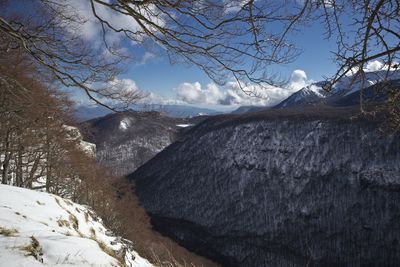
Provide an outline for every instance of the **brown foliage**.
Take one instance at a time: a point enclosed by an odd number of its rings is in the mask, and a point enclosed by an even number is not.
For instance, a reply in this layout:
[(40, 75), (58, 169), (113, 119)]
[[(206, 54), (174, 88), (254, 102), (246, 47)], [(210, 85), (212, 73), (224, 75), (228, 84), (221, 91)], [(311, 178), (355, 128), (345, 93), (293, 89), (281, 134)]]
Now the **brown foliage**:
[(123, 237), (133, 242), (134, 249), (142, 256), (148, 259), (158, 266), (167, 266), (166, 263), (171, 264), (170, 266), (218, 266), (209, 260), (191, 253), (168, 238), (153, 230), (148, 216), (143, 208), (141, 207), (137, 198), (134, 194), (134, 186), (123, 177), (114, 177), (107, 175), (107, 171), (99, 167), (90, 168), (90, 164), (85, 164), (86, 169), (96, 170), (95, 172), (83, 179), (79, 190), (79, 195), (78, 202), (89, 205), (104, 222), (115, 234)]

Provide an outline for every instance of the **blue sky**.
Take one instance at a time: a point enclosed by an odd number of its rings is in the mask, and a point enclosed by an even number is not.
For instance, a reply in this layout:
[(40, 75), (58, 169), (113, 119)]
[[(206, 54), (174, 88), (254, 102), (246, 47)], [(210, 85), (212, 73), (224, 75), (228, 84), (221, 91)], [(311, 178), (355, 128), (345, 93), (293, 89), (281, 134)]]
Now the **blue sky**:
[[(229, 80), (227, 86), (218, 86), (205, 74), (197, 68), (179, 64), (171, 65), (166, 56), (159, 52), (155, 54), (149, 50), (131, 44), (127, 46), (129, 52), (135, 55), (137, 59), (125, 65), (126, 72), (116, 78), (128, 87), (141, 90), (151, 94), (147, 102), (166, 104), (188, 104), (209, 107), (214, 107), (220, 109), (235, 108), (241, 105), (273, 105), (287, 97), (293, 92), (314, 81), (319, 81), (334, 74), (337, 67), (333, 60), (333, 56), (331, 52), (336, 50), (336, 44), (334, 39), (328, 40), (324, 39), (324, 29), (320, 21), (301, 28), (301, 32), (292, 35), (291, 40), (303, 51), (294, 62), (283, 66), (271, 65), (267, 72), (278, 73), (283, 77), (289, 79), (289, 84), (287, 88), (273, 88), (259, 92), (264, 98), (250, 98), (241, 92), (239, 87)], [(80, 16), (88, 18), (87, 22), (80, 26), (83, 39), (95, 43), (101, 39), (101, 29), (97, 20), (92, 17), (89, 1), (79, 0), (68, 0), (73, 8)], [(125, 16), (112, 14), (107, 11), (98, 10), (100, 15), (105, 17), (119, 27), (135, 27), (131, 19)], [(73, 98), (84, 104), (90, 103), (81, 93), (72, 93)], [(121, 36), (112, 36), (113, 41), (123, 42)], [(254, 87), (254, 91), (261, 89)], [(17, 7), (24, 9), (25, 7)]]
[[(160, 53), (154, 58), (150, 59), (144, 64), (131, 64), (127, 66), (127, 71), (121, 77), (134, 80), (139, 88), (145, 91), (154, 93), (165, 98), (172, 99), (176, 98), (176, 92), (174, 89), (178, 88), (182, 83), (193, 83), (198, 82), (203, 86), (212, 83), (212, 80), (198, 68), (179, 64), (175, 64), (171, 65), (167, 58)], [(302, 51), (299, 57), (291, 64), (279, 66), (271, 66), (270, 71), (280, 73), (283, 77), (290, 78), (294, 70), (302, 70), (306, 73), (308, 81), (317, 81), (322, 80), (324, 76), (333, 75), (336, 69), (336, 66), (333, 60), (333, 56), (332, 51), (335, 51), (336, 47), (334, 40), (326, 40), (324, 37), (324, 28), (318, 24), (314, 24), (304, 28), (302, 32), (296, 33), (293, 39)]]

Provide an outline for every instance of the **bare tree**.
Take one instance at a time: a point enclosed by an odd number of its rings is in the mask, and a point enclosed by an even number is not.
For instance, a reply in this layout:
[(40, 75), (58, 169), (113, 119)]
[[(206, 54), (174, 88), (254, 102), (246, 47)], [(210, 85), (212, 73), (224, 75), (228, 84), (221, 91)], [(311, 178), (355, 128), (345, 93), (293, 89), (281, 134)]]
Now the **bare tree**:
[[(138, 99), (138, 94), (128, 95), (111, 87), (99, 89), (94, 84), (101, 83), (106, 84), (120, 72), (120, 64), (125, 58), (118, 48), (109, 43), (107, 36), (111, 34), (120, 34), (137, 44), (158, 46), (167, 53), (172, 62), (182, 62), (195, 65), (201, 69), (220, 85), (230, 78), (235, 78), (244, 91), (247, 83), (257, 83), (261, 85), (282, 85), (282, 81), (271, 70), (272, 65), (291, 63), (301, 51), (293, 40), (293, 33), (306, 28), (311, 23), (323, 23), (326, 29), (326, 36), (338, 44), (334, 55), (339, 68), (335, 76), (327, 78), (330, 82), (326, 89), (330, 90), (331, 86), (344, 76), (354, 72), (356, 77), (364, 77), (364, 67), (369, 61), (379, 59), (385, 64), (393, 67), (399, 58), (399, 24), (399, 0), (306, 0), (272, 1), (250, 0), (139, 0), (118, 0), (114, 1), (98, 0), (85, 0), (90, 6), (92, 15), (96, 18), (103, 31), (103, 46), (94, 47), (82, 41), (77, 32), (77, 24), (86, 22), (74, 10), (71, 0), (35, 0), (33, 5), (37, 11), (37, 16), (24, 16), (0, 14), (0, 29), (3, 49), (9, 50), (17, 47), (23, 49), (40, 65), (48, 70), (66, 86), (76, 86), (84, 90), (90, 98), (101, 104), (101, 97), (116, 99)], [(105, 12), (131, 19), (129, 25), (121, 25), (103, 14)]]

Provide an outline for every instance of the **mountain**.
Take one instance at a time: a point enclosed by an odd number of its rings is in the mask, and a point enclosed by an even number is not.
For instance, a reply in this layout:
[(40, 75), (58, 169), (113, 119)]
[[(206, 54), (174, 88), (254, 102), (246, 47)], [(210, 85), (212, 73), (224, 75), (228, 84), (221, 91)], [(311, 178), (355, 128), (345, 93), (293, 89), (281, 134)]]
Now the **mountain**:
[(396, 81), (400, 80), (400, 70), (388, 72), (384, 71), (366, 72), (364, 82), (359, 78), (355, 78), (352, 76), (346, 76), (339, 80), (336, 85), (332, 88), (331, 92), (328, 92), (323, 89), (327, 82), (325, 81), (314, 83), (294, 93), (273, 108), (289, 108), (320, 105), (322, 104), (335, 105), (352, 105), (359, 104), (360, 89), (363, 88), (363, 98), (364, 102), (381, 102), (386, 100), (385, 95), (382, 91), (399, 88)]
[(226, 266), (396, 266), (400, 260), (400, 230), (399, 226), (400, 210), (400, 136), (383, 134), (379, 128), (380, 116), (374, 119), (356, 118), (357, 108), (310, 107), (298, 109), (277, 109), (238, 116), (230, 115), (211, 117), (190, 129), (186, 135), (165, 149), (128, 177), (136, 183), (136, 192), (142, 204), (150, 214), (155, 228), (193, 251), (207, 256)]
[[(149, 105), (133, 105), (130, 109), (138, 111), (146, 112), (154, 111), (162, 113), (170, 117), (179, 118), (186, 118), (200, 116), (204, 116), (222, 114), (222, 112), (210, 109), (195, 107), (191, 106), (177, 105), (157, 105), (153, 104)], [(104, 116), (114, 112), (102, 106), (89, 106), (91, 107), (84, 106), (80, 106), (75, 109), (74, 115), (77, 121), (81, 122)]]
[(140, 112), (131, 110), (125, 112), (109, 114), (103, 117), (87, 121), (81, 124), (80, 128), (86, 140), (97, 145), (96, 158), (98, 163), (109, 168), (114, 175), (125, 175), (131, 173), (148, 160), (161, 151), (167, 146), (177, 139), (179, 135), (198, 122), (205, 119), (207, 117), (197, 117), (185, 119), (179, 118), (172, 118), (158, 112)]
[(241, 106), (235, 110), (230, 113), (233, 114), (242, 114), (246, 113), (257, 112), (262, 111), (268, 109), (268, 107), (262, 106)]
[(109, 109), (102, 106), (80, 106), (75, 109), (74, 115), (75, 119), (79, 122), (84, 122), (82, 121), (90, 120), (95, 118), (102, 117), (113, 112)]
[(14, 266), (27, 266), (31, 267), (48, 266), (118, 266), (147, 267), (153, 266), (148, 261), (140, 257), (131, 247), (129, 241), (112, 235), (92, 211), (86, 207), (54, 195), (21, 188), (4, 185), (0, 185), (0, 265), (9, 267)]
[(222, 112), (210, 109), (191, 106), (179, 105), (156, 105), (152, 104), (154, 105), (147, 105), (139, 106), (135, 108), (136, 110), (147, 111), (157, 111), (165, 114), (170, 117), (179, 118), (186, 118), (198, 116), (206, 116), (213, 115), (222, 114)]
[(387, 100), (391, 90), (400, 90), (400, 79), (395, 80), (391, 80), (384, 82), (379, 82), (366, 88), (363, 90), (358, 90), (344, 95), (340, 95), (335, 97), (331, 97), (329, 101), (329, 105), (336, 106), (344, 106), (359, 105), (360, 101), (360, 93), (362, 92), (363, 103), (381, 103)]
[(305, 87), (298, 91), (294, 93), (286, 99), (279, 103), (275, 108), (285, 108), (292, 107), (307, 106), (312, 105), (319, 104), (329, 95), (323, 88), (326, 82), (320, 82), (318, 83), (314, 83), (310, 85)]

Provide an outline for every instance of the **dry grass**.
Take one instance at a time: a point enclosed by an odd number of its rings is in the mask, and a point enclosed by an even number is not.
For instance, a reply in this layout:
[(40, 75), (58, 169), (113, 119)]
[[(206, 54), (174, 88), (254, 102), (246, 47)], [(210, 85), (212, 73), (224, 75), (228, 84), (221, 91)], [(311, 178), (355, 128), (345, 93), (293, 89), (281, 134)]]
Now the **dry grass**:
[(71, 213), (70, 212), (69, 219), (69, 220), (73, 228), (77, 231), (79, 230), (79, 222), (75, 215), (74, 215)]
[(84, 212), (85, 221), (88, 222), (89, 222), (89, 216), (88, 212)]
[(55, 196), (55, 200), (58, 205), (61, 206), (61, 204), (58, 198), (56, 197)]
[(70, 222), (67, 220), (65, 220), (61, 218), (59, 218), (58, 220), (57, 218), (57, 223), (59, 227), (65, 227), (69, 228), (70, 226)]
[(64, 200), (65, 203), (70, 206), (73, 206), (73, 202), (69, 200)]
[(26, 219), (27, 219), (27, 216), (25, 215), (23, 215), (19, 212), (15, 212), (15, 214), (21, 216)]
[(39, 201), (37, 201), (35, 202), (39, 205), (44, 205), (46, 204)]
[(18, 230), (13, 228), (7, 229), (9, 228), (0, 227), (0, 235), (2, 235), (8, 237), (14, 237), (18, 236)]
[(91, 237), (96, 237), (96, 232), (94, 228), (92, 226), (90, 229)]
[(107, 254), (108, 255), (116, 259), (121, 267), (125, 267), (126, 265), (124, 257), (124, 255), (118, 255), (118, 253), (114, 250), (112, 249), (103, 242), (99, 240), (94, 237), (93, 236), (92, 240), (96, 241), (101, 250)]
[(27, 252), (26, 256), (32, 256), (37, 260), (43, 263), (43, 257), (42, 259), (43, 252), (41, 247), (38, 241), (35, 237), (31, 236), (31, 243), (28, 245), (20, 248), (24, 251)]

